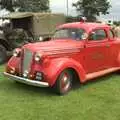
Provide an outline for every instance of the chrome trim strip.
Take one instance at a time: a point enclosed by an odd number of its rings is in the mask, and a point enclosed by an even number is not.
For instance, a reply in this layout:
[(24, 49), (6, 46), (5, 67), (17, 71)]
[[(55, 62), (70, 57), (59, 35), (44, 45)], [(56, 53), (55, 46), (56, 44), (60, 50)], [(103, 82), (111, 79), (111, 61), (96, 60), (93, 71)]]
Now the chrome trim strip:
[(46, 82), (42, 82), (28, 79), (20, 77), (13, 75), (12, 75), (8, 73), (4, 72), (3, 74), (5, 74), (3, 75), (9, 78), (11, 79), (9, 80), (15, 81), (29, 85), (39, 87), (49, 87), (49, 84)]
[(33, 54), (30, 50), (26, 49), (24, 49), (24, 53), (22, 63), (22, 73), (23, 75), (25, 71), (30, 71), (31, 67), (32, 60), (33, 58)]
[(81, 51), (81, 49), (77, 49), (75, 50), (63, 51), (54, 51), (50, 52), (52, 51), (47, 52), (45, 51), (46, 54), (51, 55), (66, 54), (70, 54), (74, 53), (73, 54), (82, 52)]
[[(80, 47), (76, 46), (72, 48), (69, 48), (72, 46), (68, 46), (70, 47), (67, 47), (63, 49), (62, 50), (63, 51), (69, 50), (67, 51), (72, 50), (83, 49), (85, 47), (83, 46)], [(50, 52), (48, 51), (50, 49), (51, 49), (51, 47), (47, 47), (47, 48), (48, 50), (47, 50), (42, 48), (40, 49), (45, 52)], [(61, 48), (56, 48), (51, 50), (53, 51), (61, 51), (61, 50)]]

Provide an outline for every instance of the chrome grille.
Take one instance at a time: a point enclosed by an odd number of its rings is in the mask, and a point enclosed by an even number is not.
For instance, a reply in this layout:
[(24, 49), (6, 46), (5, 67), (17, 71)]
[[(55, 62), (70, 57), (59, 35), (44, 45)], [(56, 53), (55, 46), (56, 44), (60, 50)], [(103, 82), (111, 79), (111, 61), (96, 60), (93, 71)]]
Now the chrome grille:
[(30, 50), (26, 49), (24, 49), (23, 61), (22, 64), (23, 62), (22, 67), (22, 71), (23, 75), (25, 73), (23, 72), (30, 71), (30, 66), (31, 68), (33, 54)]

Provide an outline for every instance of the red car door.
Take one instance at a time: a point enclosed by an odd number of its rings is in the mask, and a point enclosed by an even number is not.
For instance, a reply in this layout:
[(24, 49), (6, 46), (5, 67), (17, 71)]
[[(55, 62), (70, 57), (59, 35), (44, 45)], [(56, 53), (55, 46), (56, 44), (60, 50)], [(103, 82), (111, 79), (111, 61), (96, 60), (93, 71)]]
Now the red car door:
[(109, 56), (108, 52), (110, 47), (109, 42), (106, 31), (103, 29), (96, 29), (91, 32), (90, 33), (88, 40), (86, 43), (84, 51), (85, 53), (84, 60), (85, 58), (84, 63), (85, 61), (84, 66), (84, 67), (86, 71), (86, 73), (90, 73), (99, 71), (105, 69), (109, 67)]
[(110, 29), (106, 30), (108, 31), (108, 35), (110, 47), (108, 52), (109, 56), (109, 64), (110, 68), (113, 67), (118, 67), (119, 65), (118, 61), (116, 60), (118, 60), (119, 50), (120, 46), (117, 41), (118, 38), (115, 37), (114, 32)]

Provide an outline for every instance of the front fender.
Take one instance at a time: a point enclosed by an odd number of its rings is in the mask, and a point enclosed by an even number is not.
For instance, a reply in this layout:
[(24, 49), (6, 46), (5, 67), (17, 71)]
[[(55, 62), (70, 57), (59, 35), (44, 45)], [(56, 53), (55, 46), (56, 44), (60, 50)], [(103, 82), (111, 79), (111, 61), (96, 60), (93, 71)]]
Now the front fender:
[(18, 68), (19, 70), (20, 59), (21, 58), (12, 56), (9, 61), (8, 60), (7, 66), (10, 67)]
[(48, 66), (45, 70), (47, 74), (47, 77), (49, 78), (47, 78), (50, 85), (53, 86), (55, 83), (58, 77), (62, 71), (68, 68), (73, 68), (77, 73), (81, 81), (81, 82), (85, 80), (85, 71), (82, 65), (73, 59), (71, 58), (59, 58), (51, 60), (49, 67)]

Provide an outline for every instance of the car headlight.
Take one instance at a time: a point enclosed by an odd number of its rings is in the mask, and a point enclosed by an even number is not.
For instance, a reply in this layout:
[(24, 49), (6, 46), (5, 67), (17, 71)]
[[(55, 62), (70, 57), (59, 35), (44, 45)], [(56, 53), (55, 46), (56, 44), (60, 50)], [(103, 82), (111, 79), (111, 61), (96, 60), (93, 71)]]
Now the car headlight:
[(21, 50), (19, 49), (15, 49), (13, 52), (13, 56), (15, 57), (19, 57), (21, 53)]
[(36, 62), (37, 62), (41, 61), (42, 57), (42, 54), (38, 53), (36, 53), (35, 56), (35, 58), (34, 58)]

